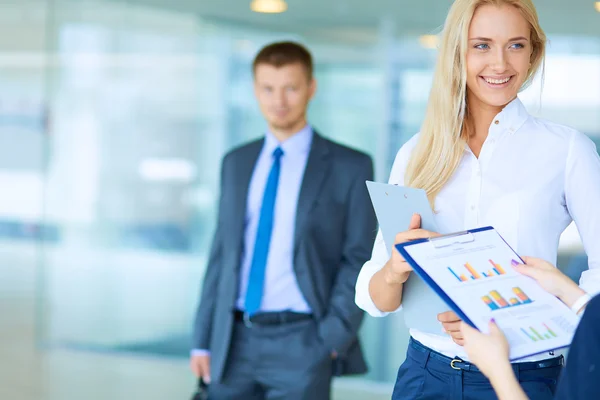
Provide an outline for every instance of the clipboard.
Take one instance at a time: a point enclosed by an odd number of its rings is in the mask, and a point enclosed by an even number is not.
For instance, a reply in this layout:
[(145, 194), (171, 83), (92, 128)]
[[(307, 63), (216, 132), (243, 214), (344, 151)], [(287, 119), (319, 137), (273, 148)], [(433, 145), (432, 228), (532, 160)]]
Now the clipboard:
[[(439, 232), (438, 228), (425, 191), (421, 189), (406, 187), (397, 185), (366, 181), (367, 188), (377, 217), (385, 245), (390, 257), (394, 247), (396, 234), (407, 230), (413, 214), (418, 213), (421, 217), (421, 228), (434, 232)], [(410, 329), (415, 329), (428, 333), (448, 336), (442, 329), (441, 323), (437, 319), (437, 314), (451, 310), (418, 274), (411, 274), (403, 286), (402, 312), (406, 326)]]
[[(465, 322), (476, 329), (476, 326), (457, 304), (440, 287), (413, 258), (407, 251), (406, 247), (425, 242), (431, 242), (434, 248), (438, 249), (450, 246), (459, 243), (469, 243), (474, 241), (474, 233), (486, 230), (494, 229), (491, 227), (485, 227), (476, 229), (458, 232), (428, 239), (421, 239), (396, 245), (397, 249), (404, 258), (411, 266), (416, 274), (443, 300), (445, 304)], [(519, 257), (520, 262), (524, 261)]]
[[(482, 272), (482, 262), (486, 257), (499, 258), (505, 265), (509, 259), (524, 263), (521, 258), (493, 227), (488, 226), (427, 239), (421, 239), (396, 245), (397, 249), (412, 267), (414, 271), (464, 322), (477, 329), (487, 333), (489, 318), (494, 317), (511, 345), (510, 359), (514, 360), (570, 346), (579, 318), (558, 299), (545, 291), (532, 279), (520, 274), (509, 267), (504, 268), (490, 258), (493, 269), (488, 265), (488, 273)], [(418, 254), (421, 260), (425, 259), (432, 265), (425, 268), (415, 260), (414, 254)], [(473, 258), (478, 263), (460, 265), (456, 260)], [(431, 247), (423, 248), (418, 252), (410, 249), (427, 242)], [(467, 272), (456, 272), (459, 267), (464, 267)], [(477, 237), (482, 237), (482, 243), (477, 243)], [(439, 282), (444, 282), (445, 291)]]

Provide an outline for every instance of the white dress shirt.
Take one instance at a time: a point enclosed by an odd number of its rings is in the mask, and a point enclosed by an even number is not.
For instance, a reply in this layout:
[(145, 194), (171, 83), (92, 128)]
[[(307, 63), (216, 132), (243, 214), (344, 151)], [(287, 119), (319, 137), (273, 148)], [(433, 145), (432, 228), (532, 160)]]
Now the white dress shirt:
[[(574, 221), (578, 229), (589, 260), (589, 270), (583, 272), (580, 282), (581, 287), (591, 294), (600, 292), (600, 160), (593, 142), (585, 135), (573, 129), (530, 116), (519, 99), (514, 99), (494, 118), (478, 159), (466, 145), (460, 165), (437, 197), (435, 203), (435, 220), (441, 234), (492, 225), (520, 255), (538, 257), (556, 264), (559, 238), (567, 226)], [(387, 315), (376, 307), (369, 293), (369, 283), (372, 277), (388, 260), (388, 254), (380, 231), (376, 239), (371, 259), (364, 264), (356, 283), (356, 304), (372, 316), (379, 317)], [(460, 357), (468, 361), (467, 353), (447, 335), (443, 335), (440, 323), (440, 336), (410, 329), (411, 336), (428, 347), (449, 357)], [(406, 166), (417, 141), (417, 134), (398, 151), (388, 183), (403, 185)], [(541, 360), (553, 356), (546, 353), (519, 361)], [(555, 356), (563, 353), (556, 351)]]

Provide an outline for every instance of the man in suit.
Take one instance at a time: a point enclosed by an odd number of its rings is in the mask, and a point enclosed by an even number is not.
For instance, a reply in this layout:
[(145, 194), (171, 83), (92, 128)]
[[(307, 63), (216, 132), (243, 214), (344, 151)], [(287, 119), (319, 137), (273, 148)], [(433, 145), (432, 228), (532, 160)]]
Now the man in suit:
[(195, 323), (191, 367), (194, 373), (209, 383), (209, 399), (296, 399), (325, 400), (330, 398), (331, 377), (338, 374), (355, 374), (367, 372), (357, 336), (363, 315), (354, 302), (354, 286), (362, 264), (369, 259), (376, 229), (376, 221), (364, 182), (373, 178), (372, 160), (367, 155), (335, 143), (319, 135), (305, 120), (308, 105), (316, 90), (311, 55), (303, 46), (292, 42), (270, 44), (259, 52), (253, 64), (255, 95), (269, 127), (265, 137), (229, 152), (222, 161), (220, 197), (217, 227), (212, 246)]

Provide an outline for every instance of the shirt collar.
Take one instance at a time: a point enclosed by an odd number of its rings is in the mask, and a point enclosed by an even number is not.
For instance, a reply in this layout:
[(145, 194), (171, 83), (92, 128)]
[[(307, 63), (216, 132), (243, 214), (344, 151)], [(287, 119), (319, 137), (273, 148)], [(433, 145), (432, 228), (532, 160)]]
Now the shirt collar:
[(529, 114), (519, 98), (517, 97), (505, 106), (503, 110), (494, 118), (490, 129), (497, 129), (502, 132), (505, 132), (509, 134), (513, 134), (525, 123), (529, 116)]
[(272, 132), (267, 131), (265, 138), (265, 149), (270, 152), (274, 151), (277, 147), (281, 147), (285, 155), (286, 154), (306, 154), (310, 149), (314, 134), (311, 126), (307, 124), (306, 126), (283, 142), (279, 142)]
[[(489, 131), (489, 136), (493, 137), (498, 137), (504, 133), (511, 135), (515, 133), (526, 121), (529, 117), (529, 113), (518, 97), (517, 97), (506, 105), (501, 112), (496, 115), (492, 121)], [(465, 142), (465, 151), (471, 152), (469, 145)]]

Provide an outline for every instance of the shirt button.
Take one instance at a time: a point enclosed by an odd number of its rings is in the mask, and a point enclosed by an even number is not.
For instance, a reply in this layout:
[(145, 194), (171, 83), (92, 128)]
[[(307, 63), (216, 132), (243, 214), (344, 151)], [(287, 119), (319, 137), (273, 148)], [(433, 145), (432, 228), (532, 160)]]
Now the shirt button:
[(494, 122), (497, 126), (500, 122), (499, 120), (495, 120)]
[(476, 208), (476, 206), (475, 205), (471, 205), (471, 207), (470, 207), (473, 212)]

